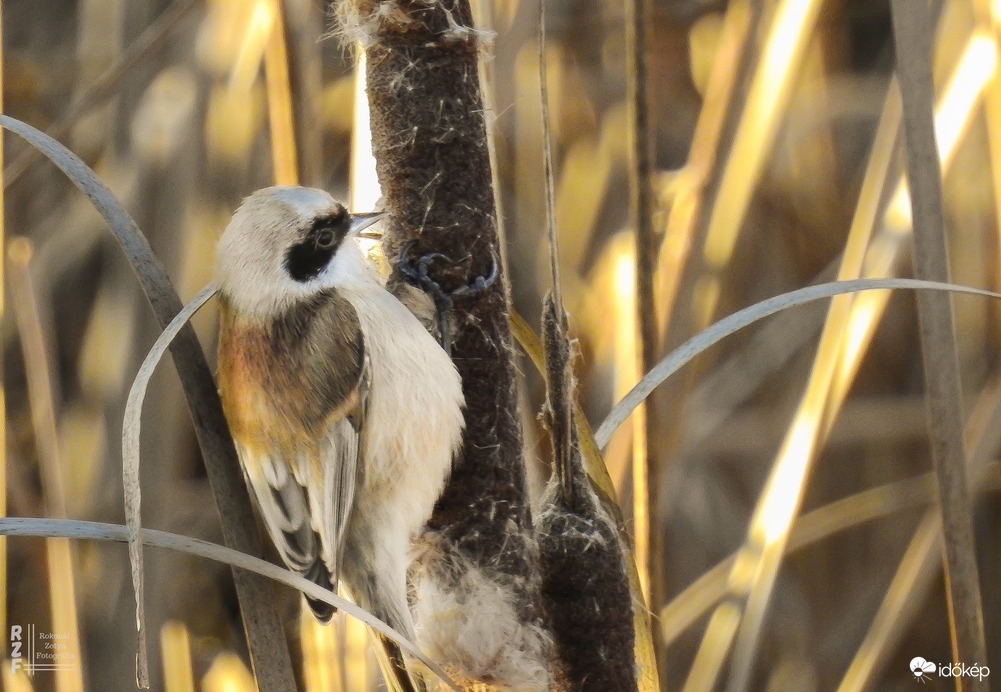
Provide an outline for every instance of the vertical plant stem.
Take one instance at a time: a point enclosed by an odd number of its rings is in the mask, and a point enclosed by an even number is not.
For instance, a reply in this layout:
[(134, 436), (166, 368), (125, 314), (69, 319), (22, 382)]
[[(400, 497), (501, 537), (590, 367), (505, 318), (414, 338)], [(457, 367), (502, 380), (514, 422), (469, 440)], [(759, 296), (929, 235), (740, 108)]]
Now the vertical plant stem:
[[(978, 662), (987, 660), (983, 621), (963, 439), (963, 412), (952, 306), (949, 295), (921, 292), (917, 299), (933, 462), (938, 483), (943, 528), (946, 583), (954, 662)], [(910, 184), (915, 252), (915, 271), (918, 278), (947, 281), (949, 274), (941, 184), (941, 173), (934, 130), (930, 16), (926, 2), (893, 0), (891, 4), (897, 59), (897, 71), (903, 104), (905, 140), (907, 147), (907, 176)], [(973, 689), (982, 689), (981, 683), (970, 678), (961, 682)]]
[[(657, 246), (652, 217), (651, 183), (653, 168), (647, 82), (648, 33), (651, 15), (649, 0), (628, 0), (626, 8), (627, 95), (629, 119), (628, 135), (630, 212), (632, 225), (636, 234), (636, 302), (641, 372), (645, 372), (656, 363), (658, 338), (654, 306), (653, 283)], [(656, 482), (649, 482), (657, 476), (651, 473), (650, 427), (658, 417), (647, 414), (645, 404), (634, 413), (633, 481), (634, 499), (634, 526), (637, 561), (646, 585), (645, 599), (648, 604), (656, 606), (660, 603), (660, 589), (653, 584), (657, 579), (653, 572), (658, 542), (651, 527), (657, 525), (650, 512), (656, 505)]]
[[(51, 320), (44, 319), (29, 270), (33, 250), (28, 240), (20, 238), (10, 243), (9, 254), (12, 285), (12, 303), (20, 336), (26, 371), (32, 423), (38, 457), (45, 510), (49, 517), (66, 518), (66, 507), (56, 419), (51, 344), (47, 334), (51, 334)], [(55, 634), (67, 635), (66, 652), (76, 666), (55, 671), (55, 685), (58, 692), (83, 692), (83, 683), (72, 552), (69, 540), (64, 538), (46, 539), (46, 552), (52, 627)]]
[[(652, 179), (654, 170), (653, 127), (650, 116), (648, 93), (649, 28), (652, 16), (651, 0), (629, 0), (626, 4), (627, 90), (628, 111), (630, 215), (636, 238), (636, 317), (638, 326), (640, 373), (646, 373), (656, 362), (660, 342), (655, 299), (656, 264), (658, 256), (658, 242), (653, 221)], [(634, 413), (633, 470), (635, 559), (646, 590), (642, 595), (648, 608), (658, 608), (664, 600), (664, 544), (658, 516), (661, 460), (653, 451), (652, 440), (657, 439), (661, 417), (657, 411), (657, 398), (651, 397)], [(645, 623), (637, 623), (636, 645), (640, 667), (638, 679), (642, 688), (659, 684), (660, 689), (666, 689), (666, 678), (658, 679), (658, 668), (666, 675), (662, 661), (663, 646), (659, 628), (649, 628), (649, 620), (641, 604), (636, 605), (636, 617), (645, 619)]]
[(273, 0), (274, 21), (267, 42), (264, 56), (274, 180), (279, 185), (294, 185), (299, 183), (299, 169), (292, 106), (288, 53), (285, 41), (285, 5), (279, 0)]
[(167, 621), (161, 628), (160, 635), (161, 652), (164, 674), (164, 686), (165, 692), (195, 692), (194, 677), (189, 634), (186, 626), (181, 621)]
[(300, 184), (317, 187), (323, 185), (322, 132), (318, 108), (322, 87), (319, 43), (322, 35), (323, 19), (322, 5), (308, 0), (280, 0), (285, 49), (287, 53), (287, 71), (290, 90), (292, 127), (295, 139), (295, 153)]
[[(539, 0), (539, 68), (543, 145), (543, 157), (546, 221), (546, 231), (549, 241), (551, 281), (550, 298), (554, 307), (553, 314), (555, 340), (561, 348), (566, 342), (568, 326), (562, 295), (559, 267), (559, 250), (555, 198), (555, 175), (552, 157), (552, 150), (547, 61), (546, 0)], [(549, 373), (547, 377), (547, 395), (552, 399), (563, 399), (557, 404), (550, 399), (553, 411), (554, 474), (563, 487), (564, 497), (568, 500), (574, 496), (570, 466), (570, 406), (558, 406), (566, 403), (566, 395), (553, 395), (564, 386), (564, 382), (554, 382), (557, 373)], [(553, 366), (562, 380), (566, 376), (560, 366)], [(559, 356), (546, 352), (547, 360)]]
[(939, 513), (930, 509), (922, 519), (909, 544), (868, 631), (838, 688), (838, 692), (854, 692), (867, 689), (886, 654), (898, 642), (917, 609), (923, 601), (933, 575), (937, 573), (933, 551), (941, 542), (941, 528)]

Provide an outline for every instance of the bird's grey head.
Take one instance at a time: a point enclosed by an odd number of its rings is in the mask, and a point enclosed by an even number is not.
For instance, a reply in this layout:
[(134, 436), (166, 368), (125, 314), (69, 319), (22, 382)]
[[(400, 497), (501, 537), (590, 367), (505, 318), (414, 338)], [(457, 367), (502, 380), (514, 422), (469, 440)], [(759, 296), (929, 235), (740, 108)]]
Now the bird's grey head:
[(261, 189), (245, 199), (229, 223), (218, 244), (216, 258), (216, 278), (221, 292), (237, 309), (245, 314), (266, 317), (278, 313), (319, 290), (346, 281), (366, 279), (368, 271), (357, 247), (348, 237), (370, 225), (382, 215), (375, 214), (352, 215), (325, 191), (293, 185)]

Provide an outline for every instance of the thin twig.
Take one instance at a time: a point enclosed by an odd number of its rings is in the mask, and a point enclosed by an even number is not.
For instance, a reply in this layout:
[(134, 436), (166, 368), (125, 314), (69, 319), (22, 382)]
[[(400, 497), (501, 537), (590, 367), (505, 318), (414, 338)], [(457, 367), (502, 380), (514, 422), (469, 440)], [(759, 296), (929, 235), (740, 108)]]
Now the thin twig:
[[(954, 662), (986, 661), (986, 648), (969, 488), (967, 482), (963, 430), (964, 417), (952, 305), (948, 294), (920, 293), (917, 298), (933, 461), (938, 482), (943, 527), (946, 580)], [(915, 273), (920, 279), (948, 281), (949, 274), (939, 159), (935, 136), (934, 99), (931, 64), (931, 20), (926, 2), (892, 0), (891, 5), (897, 58), (897, 72), (903, 104), (905, 141), (907, 145), (907, 176), (910, 183), (915, 255)], [(971, 688), (983, 689), (982, 683), (969, 681)]]

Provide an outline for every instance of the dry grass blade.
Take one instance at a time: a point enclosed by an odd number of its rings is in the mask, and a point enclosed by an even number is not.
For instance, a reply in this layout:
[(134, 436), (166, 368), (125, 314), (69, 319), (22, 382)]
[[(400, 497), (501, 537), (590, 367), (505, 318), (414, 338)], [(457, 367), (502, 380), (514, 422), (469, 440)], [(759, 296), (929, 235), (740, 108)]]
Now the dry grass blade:
[[(946, 579), (954, 656), (956, 661), (983, 661), (987, 658), (970, 497), (966, 474), (966, 457), (963, 441), (963, 410), (953, 311), (949, 295), (941, 293), (922, 293), (917, 296), (932, 453), (938, 484), (944, 536)], [(891, 3), (897, 59), (897, 71), (903, 104), (905, 140), (907, 147), (907, 174), (910, 181), (916, 276), (933, 281), (949, 281), (948, 255), (945, 235), (941, 174), (935, 135), (934, 100), (931, 66), (932, 27), (927, 4), (895, 0)]]
[(149, 687), (148, 671), (143, 668), (147, 665), (144, 572), (143, 554), (141, 541), (140, 436), (142, 405), (154, 369), (173, 340), (190, 319), (218, 290), (213, 283), (206, 287), (179, 312), (161, 334), (145, 358), (130, 388), (124, 415), (122, 438), (123, 480), (126, 522), (129, 534), (129, 553), (134, 591), (136, 595), (136, 617), (139, 634), (139, 646), (140, 686)]
[[(193, 330), (188, 326), (182, 330), (171, 351), (188, 403), (219, 513), (226, 542), (234, 549), (250, 554), (261, 554), (262, 548), (259, 537), (253, 531), (253, 513), (211, 373)], [(160, 324), (165, 327), (183, 307), (163, 267), (134, 222), (108, 189), (80, 159), (52, 138), (16, 119), (0, 115), (0, 125), (25, 139), (53, 161), (89, 199), (107, 223), (124, 251)], [(251, 575), (233, 572), (258, 684), (262, 692), (288, 690), (294, 683), (291, 661), (267, 582)]]
[(762, 301), (723, 318), (680, 346), (659, 362), (643, 378), (626, 396), (615, 405), (595, 432), (595, 442), (603, 449), (615, 431), (629, 415), (657, 386), (703, 351), (727, 336), (757, 321), (782, 310), (814, 301), (850, 293), (891, 289), (903, 289), (953, 292), (1001, 299), (1001, 294), (981, 289), (949, 283), (897, 278), (871, 278), (830, 282), (795, 290)]
[[(311, 581), (284, 568), (235, 550), (206, 541), (162, 531), (142, 529), (140, 535), (143, 545), (178, 551), (231, 565), (281, 583), (316, 599), (332, 605), (396, 642), (410, 654), (421, 661), (454, 691), (463, 692), (442, 670), (405, 637), (360, 607)], [(96, 522), (40, 518), (0, 517), (0, 535), (17, 536), (55, 537), (123, 542), (129, 541), (127, 526)], [(298, 689), (293, 686), (286, 690)]]

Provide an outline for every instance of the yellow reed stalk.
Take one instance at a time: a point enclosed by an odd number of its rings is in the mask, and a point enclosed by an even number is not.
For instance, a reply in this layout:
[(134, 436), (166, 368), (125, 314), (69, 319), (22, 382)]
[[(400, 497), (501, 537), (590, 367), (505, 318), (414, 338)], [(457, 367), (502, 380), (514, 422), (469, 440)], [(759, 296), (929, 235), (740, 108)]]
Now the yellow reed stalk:
[(353, 618), (346, 618), (341, 621), (343, 636), (342, 654), (343, 678), (345, 684), (344, 690), (363, 690), (368, 689), (376, 667), (370, 666), (368, 653), (370, 649), (368, 630), (364, 624)]
[(729, 262), (742, 221), (775, 139), (797, 70), (800, 65), (822, 3), (818, 0), (784, 0), (776, 6), (761, 57), (752, 79), (746, 105), (739, 122), (711, 213), (703, 253), (710, 271), (721, 268)]
[[(986, 128), (988, 138), (992, 187), (996, 212), (1001, 212), (1001, 80), (993, 79), (985, 93)], [(978, 29), (986, 36), (995, 38), (1001, 35), (1001, 3), (997, 0), (971, 0)], [(991, 41), (991, 48), (994, 53), (992, 60), (997, 64), (999, 47), (995, 41)], [(998, 279), (994, 278), (994, 286), (998, 285)]]
[(3, 667), (0, 671), (0, 680), (3, 683), (2, 688), (8, 692), (31, 692), (33, 690), (30, 679), (24, 671), (11, 672), (9, 664), (5, 660)]
[(914, 595), (909, 586), (921, 580), (920, 576), (936, 568), (936, 562), (939, 558), (938, 551), (933, 549), (941, 544), (941, 515), (936, 511), (930, 511), (924, 516), (896, 572), (869, 630), (838, 688), (838, 692), (852, 692), (864, 690), (888, 641), (899, 633), (899, 614), (909, 608), (916, 608), (924, 600)]
[(272, 4), (271, 11), (273, 18), (266, 44), (264, 58), (267, 90), (272, 156), (275, 183), (279, 185), (293, 185), (299, 182), (298, 162), (292, 105), (288, 55), (285, 40), (285, 28), (282, 6), (280, 0), (269, 0)]
[(160, 630), (161, 653), (163, 668), (165, 692), (195, 692), (194, 680), (190, 646), (190, 637), (186, 626), (181, 622), (171, 620), (164, 623)]
[[(10, 243), (8, 253), (11, 274), (12, 300), (21, 341), (27, 379), (31, 416), (40, 466), (44, 503), (49, 517), (66, 518), (66, 510), (61, 461), (57, 442), (58, 438), (53, 395), (53, 382), (49, 365), (51, 349), (45, 334), (37, 300), (29, 270), (33, 249), (29, 241), (19, 237)], [(46, 542), (49, 593), (53, 634), (69, 636), (61, 641), (63, 659), (53, 662), (65, 665), (55, 669), (55, 687), (60, 692), (84, 692), (71, 543), (67, 538), (49, 538)]]
[(327, 625), (320, 625), (307, 607), (300, 610), (300, 637), (303, 659), (303, 675), (306, 692), (333, 692), (342, 690), (337, 641), (338, 630), (342, 617)]

